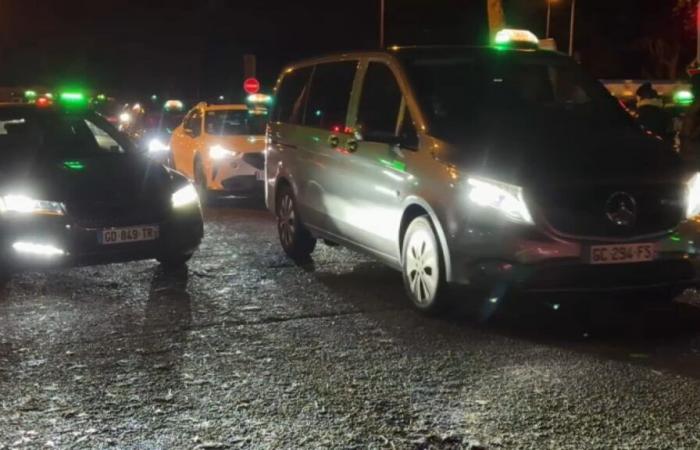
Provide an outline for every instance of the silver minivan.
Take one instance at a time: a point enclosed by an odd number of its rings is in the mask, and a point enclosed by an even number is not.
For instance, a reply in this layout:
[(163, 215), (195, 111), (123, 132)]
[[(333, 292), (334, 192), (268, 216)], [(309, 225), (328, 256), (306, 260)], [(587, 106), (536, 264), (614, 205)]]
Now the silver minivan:
[(607, 91), (567, 56), (530, 45), (512, 45), (490, 47), (415, 47), (337, 55), (308, 60), (286, 67), (277, 82), (275, 103), (268, 128), (266, 156), (266, 203), (277, 218), (280, 241), (285, 252), (296, 261), (308, 259), (318, 239), (334, 242), (374, 256), (402, 272), (406, 290), (416, 308), (433, 313), (445, 306), (446, 293), (452, 285), (496, 286), (536, 292), (637, 290), (668, 300), (696, 281), (696, 215), (700, 210), (700, 178), (686, 168), (668, 144), (640, 128)]

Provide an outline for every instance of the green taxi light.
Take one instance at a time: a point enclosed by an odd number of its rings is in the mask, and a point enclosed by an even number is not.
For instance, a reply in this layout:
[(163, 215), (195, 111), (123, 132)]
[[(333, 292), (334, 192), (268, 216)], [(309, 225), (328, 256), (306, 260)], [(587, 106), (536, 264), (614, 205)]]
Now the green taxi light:
[(60, 94), (60, 98), (62, 101), (75, 103), (78, 102), (82, 102), (86, 99), (85, 98), (83, 94), (78, 92), (64, 92)]
[(272, 103), (272, 97), (269, 95), (258, 93), (254, 93), (256, 94), (251, 94), (247, 96), (247, 102), (250, 103), (263, 103), (267, 104)]
[(685, 106), (690, 105), (694, 102), (694, 95), (691, 91), (687, 90), (681, 90), (674, 93), (673, 99), (676, 104)]
[(26, 90), (24, 93), (25, 98), (32, 99), (36, 98), (37, 96), (37, 95), (36, 91), (32, 90)]

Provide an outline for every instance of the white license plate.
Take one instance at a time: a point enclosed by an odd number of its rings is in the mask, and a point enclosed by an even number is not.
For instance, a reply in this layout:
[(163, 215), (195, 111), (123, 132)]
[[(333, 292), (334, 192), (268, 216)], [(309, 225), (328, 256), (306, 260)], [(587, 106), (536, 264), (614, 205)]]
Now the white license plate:
[(256, 175), (256, 180), (261, 181), (265, 180), (264, 179), (264, 172), (262, 171), (256, 171), (255, 177)]
[(159, 227), (156, 225), (142, 225), (129, 227), (104, 229), (98, 232), (98, 240), (100, 244), (107, 245), (145, 241), (157, 240), (159, 236)]
[(633, 244), (628, 244), (606, 245), (592, 246), (590, 249), (590, 264), (612, 264), (635, 263), (651, 261), (655, 259), (656, 255), (655, 245), (651, 243), (637, 243)]

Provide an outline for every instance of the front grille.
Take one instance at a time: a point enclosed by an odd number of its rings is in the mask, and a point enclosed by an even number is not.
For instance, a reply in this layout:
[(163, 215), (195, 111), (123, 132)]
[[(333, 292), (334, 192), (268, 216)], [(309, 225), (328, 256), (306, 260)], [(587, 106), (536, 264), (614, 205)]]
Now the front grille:
[[(547, 222), (559, 233), (575, 236), (614, 238), (626, 238), (663, 232), (675, 228), (684, 217), (684, 186), (676, 184), (653, 184), (632, 186), (618, 185), (567, 187), (562, 187), (535, 194), (534, 202), (540, 209)], [(624, 192), (633, 197), (636, 203), (636, 219), (632, 225), (617, 225), (607, 217), (606, 205), (611, 196), (618, 192)]]
[(149, 204), (133, 205), (103, 204), (99, 203), (94, 203), (90, 204), (71, 204), (67, 205), (67, 211), (69, 215), (77, 225), (83, 228), (101, 228), (126, 226), (157, 223), (161, 222), (165, 219), (167, 212), (162, 205)]
[(249, 164), (258, 170), (263, 170), (264, 168), (265, 159), (264, 154), (260, 153), (245, 153), (242, 158), (245, 162)]
[(664, 260), (644, 263), (608, 265), (588, 265), (584, 264), (556, 265), (544, 264), (536, 269), (523, 287), (530, 290), (583, 289), (591, 290), (630, 287), (639, 287), (666, 284), (678, 284), (687, 283), (693, 280), (695, 274), (691, 263), (686, 260)]

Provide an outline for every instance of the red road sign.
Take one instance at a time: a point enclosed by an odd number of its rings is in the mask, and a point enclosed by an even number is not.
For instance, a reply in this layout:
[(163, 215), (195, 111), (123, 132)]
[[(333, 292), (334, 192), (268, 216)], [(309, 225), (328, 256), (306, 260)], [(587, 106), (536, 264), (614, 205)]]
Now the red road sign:
[(246, 93), (251, 94), (258, 93), (260, 89), (260, 85), (259, 81), (255, 78), (249, 78), (244, 81), (244, 82), (243, 86)]

